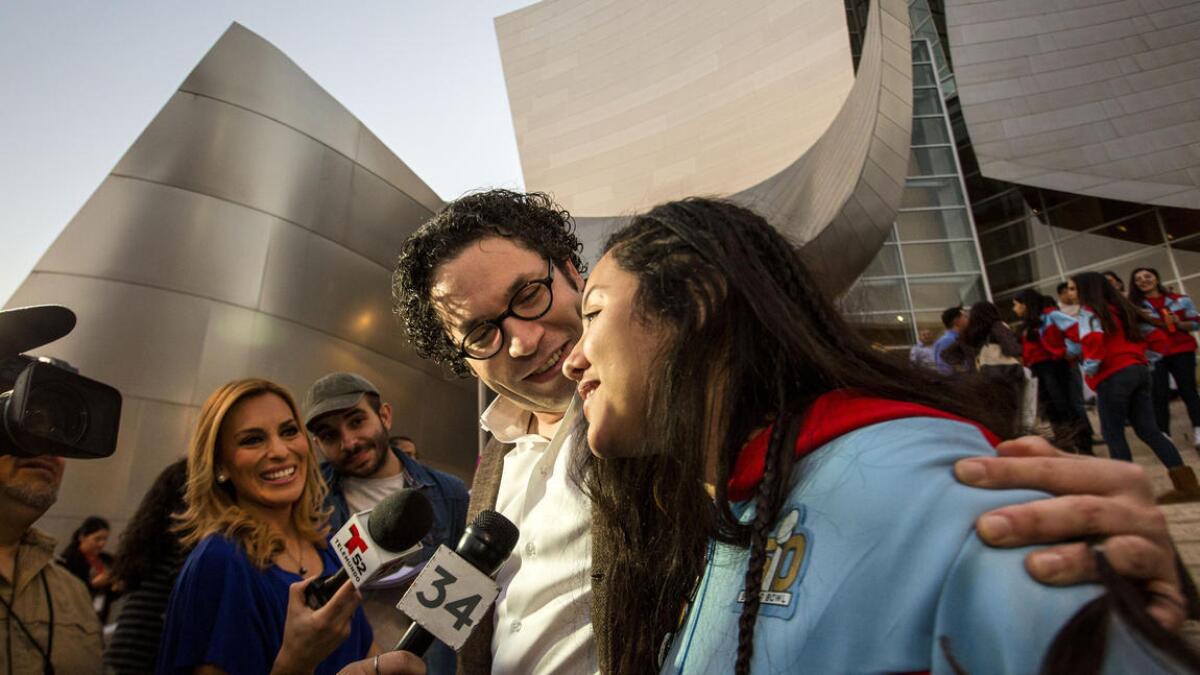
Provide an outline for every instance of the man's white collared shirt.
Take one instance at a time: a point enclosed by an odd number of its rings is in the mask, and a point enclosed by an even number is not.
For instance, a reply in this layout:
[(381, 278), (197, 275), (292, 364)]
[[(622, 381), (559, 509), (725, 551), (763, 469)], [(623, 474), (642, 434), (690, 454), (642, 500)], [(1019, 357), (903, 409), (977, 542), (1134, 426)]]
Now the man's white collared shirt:
[(496, 577), (501, 589), (494, 611), (495, 629), (492, 644), (492, 672), (498, 674), (523, 673), (569, 673), (592, 674), (598, 672), (591, 622), (591, 504), (569, 477), (573, 443), (571, 427), (577, 404), (572, 403), (553, 440), (529, 431), (532, 414), (499, 396), (481, 417), (481, 425), (499, 441), (516, 445), (505, 457), (495, 510), (511, 520), (521, 531), (517, 546)]

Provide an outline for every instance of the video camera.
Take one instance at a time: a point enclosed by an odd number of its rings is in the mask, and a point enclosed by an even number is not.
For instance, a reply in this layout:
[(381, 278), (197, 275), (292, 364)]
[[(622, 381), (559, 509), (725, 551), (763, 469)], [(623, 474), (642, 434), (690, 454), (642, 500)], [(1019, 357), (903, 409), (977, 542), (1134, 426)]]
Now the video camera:
[(51, 455), (75, 458), (104, 458), (115, 452), (122, 399), (120, 393), (111, 386), (79, 375), (77, 370), (62, 361), (25, 356), (25, 352), (63, 337), (73, 329), (76, 320), (73, 312), (62, 306), (46, 305), (0, 311), (0, 455), (34, 456)]

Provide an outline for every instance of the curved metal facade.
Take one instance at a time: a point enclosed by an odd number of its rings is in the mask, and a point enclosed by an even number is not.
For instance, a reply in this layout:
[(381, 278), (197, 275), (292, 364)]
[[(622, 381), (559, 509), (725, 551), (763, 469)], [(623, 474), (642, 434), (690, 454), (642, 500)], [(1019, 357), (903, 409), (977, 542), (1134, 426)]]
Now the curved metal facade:
[(845, 6), (835, 0), (759, 0), (734, 5), (724, 0), (660, 0), (656, 2), (589, 2), (547, 0), (495, 19), (507, 89), (526, 184), (549, 193), (576, 217), (638, 212), (678, 195), (728, 193), (747, 188), (788, 166), (821, 136), (844, 103), (854, 80)]
[(76, 331), (39, 352), (66, 359), (86, 374), (117, 386), (125, 397), (118, 450), (110, 459), (69, 463), (59, 501), (44, 519), (49, 530), (62, 537), (93, 512), (113, 519), (118, 530), (161, 468), (185, 452), (199, 404), (220, 384), (238, 377), (261, 376), (283, 383), (299, 398), (316, 377), (333, 370), (353, 370), (370, 378), (395, 408), (394, 431), (417, 438), (430, 464), (469, 476), (476, 458), (475, 383), (452, 379), (410, 351), (390, 310), (390, 271), (403, 240), (443, 204), (431, 190), (343, 107), (276, 48), (236, 23), (221, 37), (64, 230), (13, 297), (8, 306), (61, 302), (80, 315)]
[(1192, 0), (1124, 0), (1084, 3), (1068, 0), (945, 0), (947, 29), (962, 108), (982, 173), (991, 178), (1058, 191), (1163, 206), (1200, 209), (1200, 85), (1200, 4)]
[[(825, 131), (807, 151), (782, 170), (751, 187), (727, 196), (760, 212), (804, 248), (804, 256), (830, 293), (842, 294), (866, 268), (887, 238), (901, 200), (908, 164), (912, 119), (911, 53), (907, 5), (901, 0), (875, 0), (871, 5), (863, 37), (863, 51), (855, 81), (839, 111)], [(621, 216), (578, 219), (586, 251), (594, 255), (606, 233), (621, 221)]]

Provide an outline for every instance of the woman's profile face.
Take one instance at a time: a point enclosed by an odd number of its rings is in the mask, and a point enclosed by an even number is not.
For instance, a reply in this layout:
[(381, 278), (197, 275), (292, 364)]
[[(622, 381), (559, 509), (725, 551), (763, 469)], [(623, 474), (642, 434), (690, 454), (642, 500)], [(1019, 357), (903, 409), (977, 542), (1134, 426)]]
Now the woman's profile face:
[(1015, 298), (1012, 302), (1012, 308), (1014, 313), (1019, 317), (1024, 317), (1026, 312), (1026, 305)]
[(583, 334), (564, 362), (563, 371), (567, 377), (577, 382), (585, 416), (589, 423), (588, 441), (593, 453), (601, 458), (639, 455), (642, 447), (639, 441), (646, 424), (654, 423), (646, 418), (646, 390), (667, 333), (662, 326), (638, 314), (635, 307), (635, 297), (639, 283), (637, 277), (621, 268), (611, 254), (607, 254), (598, 263), (587, 281), (582, 298)]
[(1145, 294), (1149, 294), (1156, 291), (1159, 284), (1159, 280), (1157, 276), (1149, 270), (1143, 269), (1137, 271), (1133, 278), (1133, 282), (1136, 287)]
[(289, 507), (299, 499), (305, 486), (307, 464), (309, 460), (309, 444), (290, 408), (284, 400), (274, 393), (262, 393), (241, 400), (230, 409), (222, 423), (218, 444), (218, 474), (224, 474), (235, 490), (239, 504), (254, 504), (261, 508), (275, 509)]
[(80, 552), (86, 555), (96, 555), (103, 551), (105, 547), (110, 533), (108, 529), (101, 529), (89, 534), (80, 536), (79, 541), (79, 548)]

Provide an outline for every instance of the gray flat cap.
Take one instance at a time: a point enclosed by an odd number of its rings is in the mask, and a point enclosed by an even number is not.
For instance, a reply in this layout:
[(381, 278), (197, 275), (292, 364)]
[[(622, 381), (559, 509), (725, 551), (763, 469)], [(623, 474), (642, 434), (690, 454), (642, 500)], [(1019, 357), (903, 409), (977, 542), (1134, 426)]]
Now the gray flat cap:
[(327, 375), (316, 381), (307, 392), (302, 405), (304, 418), (304, 424), (307, 429), (315, 419), (328, 413), (348, 409), (356, 405), (363, 395), (368, 393), (378, 395), (378, 390), (371, 382), (359, 375), (347, 372), (340, 372)]

